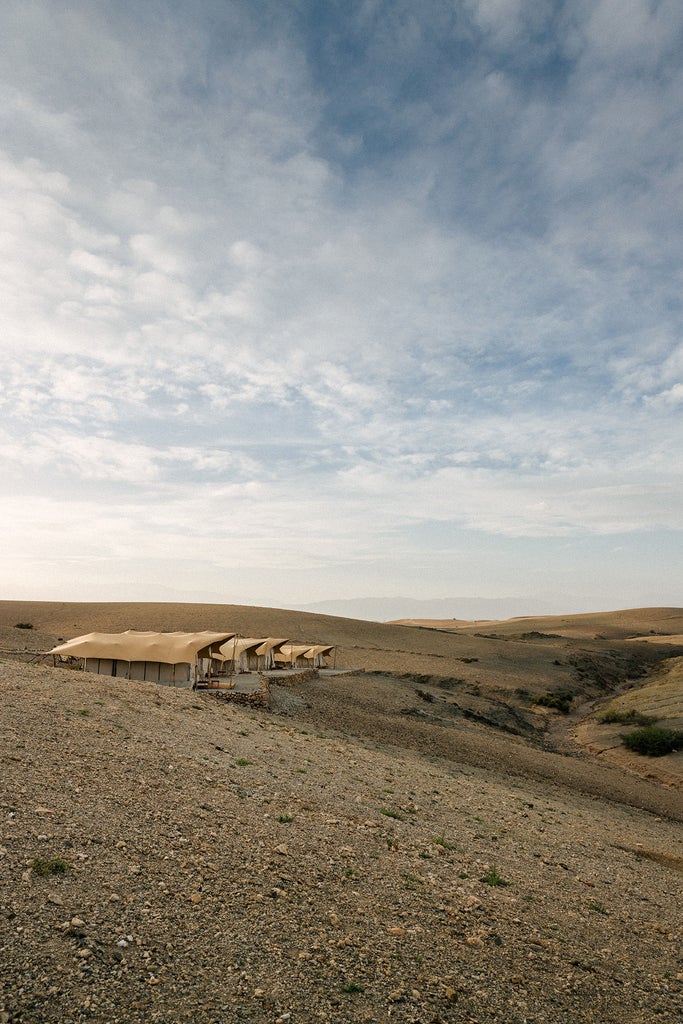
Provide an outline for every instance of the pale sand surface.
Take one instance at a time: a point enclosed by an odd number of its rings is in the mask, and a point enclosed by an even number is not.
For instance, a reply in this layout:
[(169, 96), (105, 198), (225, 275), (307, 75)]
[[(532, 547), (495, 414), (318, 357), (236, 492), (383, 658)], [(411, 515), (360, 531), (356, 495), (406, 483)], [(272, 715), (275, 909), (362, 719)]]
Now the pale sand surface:
[(680, 643), (683, 632), (683, 610), (679, 608), (643, 608), (583, 614), (528, 617), (519, 617), (506, 620), (479, 620), (471, 622), (460, 620), (402, 620), (403, 624), (420, 625), (443, 629), (452, 629), (470, 633), (480, 631), (502, 635), (517, 635), (532, 631), (559, 634), (568, 638), (623, 639), (659, 633), (664, 634), (673, 642)]

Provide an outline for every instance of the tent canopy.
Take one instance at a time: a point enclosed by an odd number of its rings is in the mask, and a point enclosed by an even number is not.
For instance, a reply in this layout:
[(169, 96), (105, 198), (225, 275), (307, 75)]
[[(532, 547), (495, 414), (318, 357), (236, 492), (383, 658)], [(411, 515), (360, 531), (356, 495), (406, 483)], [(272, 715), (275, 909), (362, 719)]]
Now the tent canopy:
[(84, 658), (112, 659), (130, 662), (142, 661), (171, 664), (194, 663), (196, 657), (208, 657), (235, 634), (230, 632), (217, 633), (207, 631), (192, 633), (178, 632), (168, 633), (128, 631), (118, 634), (92, 633), (72, 639), (52, 649), (49, 653)]
[(229, 661), (237, 660), (243, 653), (250, 651), (259, 656), (265, 656), (272, 650), (286, 643), (285, 639), (271, 638), (249, 638), (234, 636), (221, 645), (218, 651), (214, 651), (212, 655), (216, 660)]

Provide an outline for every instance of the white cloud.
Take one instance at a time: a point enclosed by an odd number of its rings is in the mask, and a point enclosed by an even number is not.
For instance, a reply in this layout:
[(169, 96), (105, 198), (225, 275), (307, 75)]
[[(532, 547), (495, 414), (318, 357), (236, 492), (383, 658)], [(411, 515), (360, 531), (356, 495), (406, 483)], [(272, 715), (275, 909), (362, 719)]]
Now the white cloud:
[[(209, 568), (234, 562), (290, 572), (302, 557), (312, 572), (389, 562), (397, 549), (416, 573), (428, 553), (432, 530), (496, 538), (560, 538), (678, 527), (675, 510), (682, 493), (670, 453), (680, 442), (681, 363), (679, 301), (681, 163), (674, 130), (683, 81), (672, 59), (682, 18), (675, 5), (630, 2), (627, 15), (615, 19), (613, 4), (580, 4), (559, 15), (554, 5), (511, 0), (473, 1), (461, 17), (437, 2), (421, 10), (367, 4), (315, 47), (282, 7), (267, 26), (249, 4), (224, 5), (209, 29), (207, 5), (170, 11), (160, 26), (145, 7), (134, 12), (79, 4), (62, 13), (38, 0), (30, 5), (9, 3), (0, 22), (17, 40), (0, 75), (4, 148), (0, 165), (3, 459), (7, 494), (44, 500), (38, 479), (53, 488), (48, 510), (15, 527), (17, 543), (48, 537), (50, 520), (73, 536), (58, 549), (69, 564), (100, 535), (107, 559), (142, 552), (172, 574), (176, 545)], [(354, 65), (346, 64), (345, 32), (354, 33)]]

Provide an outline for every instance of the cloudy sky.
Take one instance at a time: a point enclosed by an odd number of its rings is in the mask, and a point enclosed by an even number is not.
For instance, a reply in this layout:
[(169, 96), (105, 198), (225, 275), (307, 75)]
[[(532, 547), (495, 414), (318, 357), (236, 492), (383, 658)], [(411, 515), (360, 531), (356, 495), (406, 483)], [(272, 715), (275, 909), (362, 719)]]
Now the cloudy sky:
[(683, 603), (682, 100), (683, 7), (678, 0), (210, 0), (63, 0), (4, 0), (0, 9), (0, 505), (3, 550), (0, 598), (221, 601), (298, 607), (322, 600), (396, 596), (514, 598), (509, 614)]

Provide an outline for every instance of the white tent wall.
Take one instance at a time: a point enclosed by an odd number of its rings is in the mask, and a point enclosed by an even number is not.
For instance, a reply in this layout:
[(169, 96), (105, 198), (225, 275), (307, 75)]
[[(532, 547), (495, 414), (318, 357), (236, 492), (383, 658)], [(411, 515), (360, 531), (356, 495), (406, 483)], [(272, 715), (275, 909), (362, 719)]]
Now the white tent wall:
[(192, 666), (186, 663), (179, 663), (175, 665), (158, 662), (129, 662), (118, 659), (110, 659), (86, 658), (84, 666), (84, 670), (91, 673), (132, 680), (154, 682), (162, 685), (174, 687), (191, 687)]

